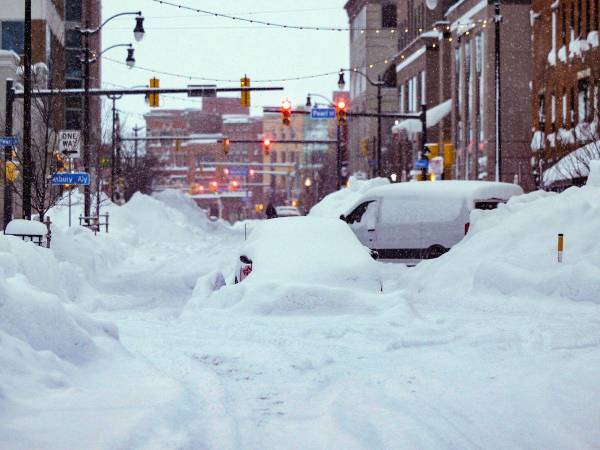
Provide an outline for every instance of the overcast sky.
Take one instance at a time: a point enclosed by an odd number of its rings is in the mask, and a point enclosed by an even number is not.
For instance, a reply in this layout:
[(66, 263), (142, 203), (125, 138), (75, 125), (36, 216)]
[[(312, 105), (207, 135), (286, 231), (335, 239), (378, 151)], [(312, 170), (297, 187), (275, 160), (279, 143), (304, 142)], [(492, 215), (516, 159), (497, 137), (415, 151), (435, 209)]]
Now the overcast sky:
[[(293, 77), (335, 71), (342, 67), (348, 67), (348, 32), (294, 30), (264, 27), (186, 11), (149, 0), (103, 0), (103, 19), (119, 12), (142, 10), (145, 17), (146, 37), (138, 44), (133, 38), (134, 17), (117, 18), (103, 29), (103, 48), (122, 43), (134, 43), (137, 66), (156, 70), (200, 77), (237, 80), (246, 73), (252, 80)], [(171, 0), (174, 2), (207, 10), (258, 19), (295, 25), (336, 26), (347, 27), (347, 19), (343, 6), (347, 0), (190, 0)], [(336, 89), (337, 75), (299, 81), (268, 83), (253, 83), (253, 86), (277, 85), (285, 88), (284, 92), (252, 93), (252, 106), (278, 105), (283, 97), (288, 97), (296, 104), (304, 104), (307, 92), (314, 92), (329, 96), (332, 90)], [(127, 51), (117, 47), (103, 56), (120, 62), (103, 59), (103, 80), (105, 87), (146, 85), (153, 72), (135, 68), (130, 70), (123, 64)], [(118, 109), (131, 113), (126, 124), (143, 123), (142, 114), (148, 111), (143, 97), (131, 96), (118, 101)], [(182, 87), (188, 84), (213, 84), (214, 82), (185, 79), (156, 73), (162, 87)], [(198, 106), (198, 101), (183, 96), (163, 98), (160, 106), (171, 108), (182, 108)], [(216, 82), (217, 86), (231, 86), (232, 83)]]

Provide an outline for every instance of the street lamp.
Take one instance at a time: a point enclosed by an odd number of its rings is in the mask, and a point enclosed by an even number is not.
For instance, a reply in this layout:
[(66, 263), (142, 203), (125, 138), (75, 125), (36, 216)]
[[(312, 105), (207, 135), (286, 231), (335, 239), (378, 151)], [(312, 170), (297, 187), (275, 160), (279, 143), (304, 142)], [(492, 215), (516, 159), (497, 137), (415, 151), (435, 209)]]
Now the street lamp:
[[(88, 22), (86, 22), (86, 29), (74, 28), (80, 35), (84, 37), (84, 45), (82, 61), (84, 66), (84, 109), (83, 132), (83, 141), (84, 145), (83, 158), (84, 171), (89, 173), (90, 167), (90, 82), (90, 65), (97, 60), (91, 53), (89, 40), (91, 36), (95, 35), (109, 22), (115, 18), (128, 15), (132, 15), (136, 16), (136, 24), (133, 31), (135, 39), (139, 42), (144, 38), (145, 32), (143, 25), (144, 19), (140, 10), (137, 12), (125, 12), (114, 15), (107, 19), (98, 28), (90, 28)], [(84, 186), (84, 217), (90, 218), (91, 200), (91, 194), (90, 185)], [(133, 49), (129, 43), (128, 55), (126, 61), (129, 68), (133, 67), (135, 60), (133, 54)], [(124, 44), (120, 44), (106, 49), (103, 53), (111, 48), (122, 46)]]
[[(377, 140), (376, 163), (376, 175), (381, 177), (381, 153), (382, 147), (381, 143), (382, 129), (381, 117), (382, 109), (382, 94), (381, 89), (385, 84), (379, 75), (377, 81), (371, 80), (368, 75), (354, 68), (351, 72), (361, 75), (373, 86), (377, 87)], [(344, 72), (350, 69), (340, 69), (338, 82), (338, 86), (342, 91), (345, 86)]]
[(304, 184), (306, 188), (310, 188), (312, 186), (312, 182), (311, 178), (307, 177), (304, 183)]

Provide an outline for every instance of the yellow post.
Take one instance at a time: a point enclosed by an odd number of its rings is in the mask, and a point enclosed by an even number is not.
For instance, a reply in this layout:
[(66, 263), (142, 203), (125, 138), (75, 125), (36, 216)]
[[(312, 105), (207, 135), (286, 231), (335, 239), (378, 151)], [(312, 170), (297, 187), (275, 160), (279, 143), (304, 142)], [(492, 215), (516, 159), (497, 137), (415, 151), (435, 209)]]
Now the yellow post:
[(558, 241), (557, 245), (558, 255), (558, 262), (561, 263), (562, 263), (563, 258), (564, 240), (564, 236), (561, 232), (559, 235), (558, 233)]

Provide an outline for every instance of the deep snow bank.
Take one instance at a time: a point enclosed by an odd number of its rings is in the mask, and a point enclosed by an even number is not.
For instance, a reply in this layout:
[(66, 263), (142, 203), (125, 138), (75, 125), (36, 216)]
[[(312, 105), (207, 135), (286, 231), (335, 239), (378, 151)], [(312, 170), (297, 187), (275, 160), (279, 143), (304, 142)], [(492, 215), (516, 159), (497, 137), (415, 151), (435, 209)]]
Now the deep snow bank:
[(348, 187), (332, 193), (326, 196), (310, 210), (309, 215), (314, 216), (333, 218), (339, 218), (340, 215), (348, 213), (348, 209), (365, 193), (369, 190), (375, 187), (389, 184), (388, 178), (377, 178), (366, 180), (358, 180), (351, 176)]
[[(600, 228), (600, 186), (596, 186), (594, 180), (600, 173), (600, 165), (596, 164), (593, 169), (589, 185), (581, 188), (571, 188), (560, 194), (537, 192), (514, 198), (494, 211), (473, 211), (471, 218), (471, 228), (464, 240), (439, 259), (423, 262), (411, 272), (407, 272), (404, 282), (413, 286), (420, 295), (443, 298), (461, 298), (468, 294), (476, 296), (491, 292), (506, 296), (549, 297), (600, 303), (600, 240), (597, 233)], [(557, 263), (557, 236), (561, 232), (566, 237), (563, 263)]]

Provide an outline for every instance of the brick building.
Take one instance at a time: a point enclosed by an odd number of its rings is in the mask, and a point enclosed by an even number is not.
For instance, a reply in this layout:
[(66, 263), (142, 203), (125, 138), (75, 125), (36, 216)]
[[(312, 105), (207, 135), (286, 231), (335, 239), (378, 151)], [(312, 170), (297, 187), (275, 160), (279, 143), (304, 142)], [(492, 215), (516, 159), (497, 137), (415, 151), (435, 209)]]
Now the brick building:
[(147, 133), (149, 137), (166, 136), (179, 136), (187, 138), (180, 140), (176, 139), (149, 141), (146, 147), (147, 153), (156, 157), (159, 162), (154, 184), (154, 190), (176, 189), (186, 192), (202, 207), (209, 210), (212, 215), (223, 217), (231, 221), (253, 216), (254, 204), (261, 202), (263, 181), (258, 169), (262, 163), (261, 145), (257, 143), (230, 143), (229, 152), (225, 153), (222, 141), (226, 138), (232, 140), (259, 140), (263, 134), (262, 117), (250, 117), (248, 108), (241, 108), (239, 98), (203, 98), (202, 109), (166, 110), (155, 110), (145, 115)]
[[(304, 144), (276, 144), (277, 140), (303, 140), (306, 116), (298, 114), (292, 114), (290, 126), (283, 124), (281, 113), (273, 113), (265, 112), (263, 116), (263, 137), (274, 141), (268, 154), (263, 153), (263, 197), (267, 203), (271, 202), (275, 205), (284, 205), (298, 199), (300, 195), (300, 174), (299, 169), (304, 157)], [(271, 166), (270, 163), (276, 163), (281, 166)], [(304, 106), (299, 106), (294, 109), (302, 109)]]
[(581, 184), (587, 175), (589, 167), (589, 160), (600, 158), (598, 127), (600, 72), (600, 52), (598, 35), (600, 16), (600, 3), (596, 0), (566, 0), (550, 1), (534, 0), (532, 5), (533, 45), (533, 73), (531, 102), (533, 130), (531, 145), (534, 167), (539, 185), (554, 188), (563, 188), (573, 184)]
[[(452, 42), (451, 55), (451, 84), (453, 105), (452, 116), (452, 137), (455, 150), (454, 178), (494, 180), (496, 161), (495, 152), (496, 128), (495, 109), (495, 15), (493, 1), (465, 0), (456, 3), (446, 11), (445, 17), (449, 24)], [(531, 108), (529, 100), (532, 69), (531, 63), (530, 14), (531, 2), (524, 0), (503, 0), (501, 4), (500, 43), (499, 48), (501, 64), (499, 69), (501, 88), (500, 112), (501, 126), (501, 181), (519, 183), (526, 191), (535, 188), (531, 169), (529, 144)]]

